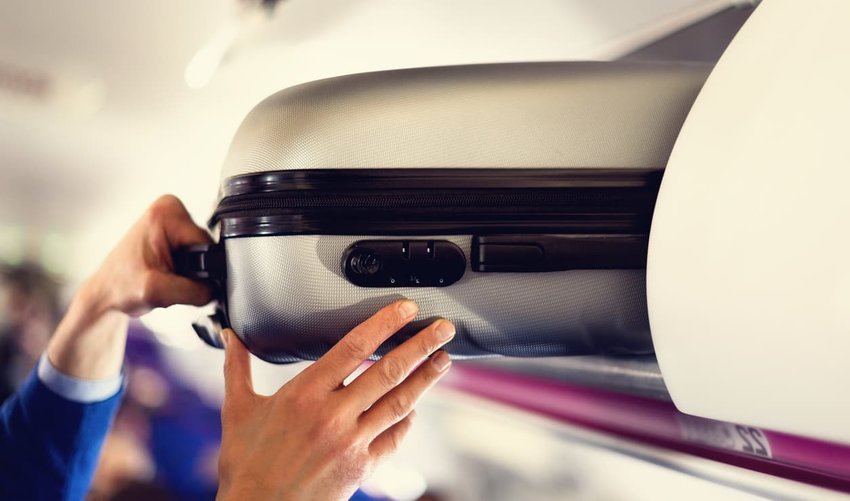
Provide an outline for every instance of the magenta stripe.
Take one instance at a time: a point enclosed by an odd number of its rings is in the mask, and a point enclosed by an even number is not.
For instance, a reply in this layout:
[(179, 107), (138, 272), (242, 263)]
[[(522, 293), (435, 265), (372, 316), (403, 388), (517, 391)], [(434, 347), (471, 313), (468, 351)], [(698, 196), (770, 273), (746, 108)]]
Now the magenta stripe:
[[(604, 431), (628, 438), (689, 453), (741, 467), (850, 493), (850, 447), (843, 445), (776, 432), (764, 431), (772, 449), (773, 459), (768, 459), (685, 440), (678, 419), (683, 415), (676, 410), (672, 403), (616, 393), (529, 376), (509, 373), (487, 368), (466, 366), (458, 363), (444, 383), (449, 387), (562, 421)], [(699, 418), (687, 417), (710, 423), (714, 421)]]

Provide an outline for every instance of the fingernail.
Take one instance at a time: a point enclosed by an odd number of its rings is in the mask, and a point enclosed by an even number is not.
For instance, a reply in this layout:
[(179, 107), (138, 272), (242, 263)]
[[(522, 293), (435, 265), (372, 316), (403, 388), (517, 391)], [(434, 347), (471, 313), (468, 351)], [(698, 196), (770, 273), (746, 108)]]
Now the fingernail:
[(220, 332), (220, 337), (224, 346), (226, 347), (227, 346), (229, 342), (230, 334), (229, 329), (225, 329)]
[(440, 320), (435, 328), (439, 340), (444, 342), (449, 340), (455, 335), (456, 331), (454, 325), (450, 322), (446, 320)]
[(414, 317), (418, 313), (419, 309), (418, 305), (412, 301), (408, 300), (400, 302), (399, 309), (400, 313), (402, 317), (406, 319)]
[(450, 366), (451, 362), (449, 355), (445, 351), (440, 351), (431, 357), (431, 362), (435, 368), (439, 372), (443, 372)]

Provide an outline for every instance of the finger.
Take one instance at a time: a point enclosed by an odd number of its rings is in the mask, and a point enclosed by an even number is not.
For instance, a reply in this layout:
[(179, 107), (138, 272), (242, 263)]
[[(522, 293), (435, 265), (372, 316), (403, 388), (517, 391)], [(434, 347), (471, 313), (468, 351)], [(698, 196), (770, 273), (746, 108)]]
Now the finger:
[(172, 250), (181, 246), (208, 243), (212, 241), (207, 231), (196, 225), (182, 202), (176, 197), (172, 195), (166, 195), (159, 198), (154, 204), (155, 207), (162, 207), (163, 216), (161, 217), (162, 225), (164, 231), (170, 247)]
[(165, 229), (170, 248), (173, 250), (179, 247), (200, 244), (212, 243), (212, 239), (206, 230), (196, 225), (187, 214), (185, 219), (174, 220), (165, 226)]
[(207, 284), (169, 273), (157, 270), (150, 270), (146, 278), (144, 294), (151, 307), (165, 307), (177, 304), (185, 304), (202, 306), (212, 301), (212, 293)]
[(427, 327), (400, 345), (373, 365), (349, 385), (346, 391), (351, 394), (358, 411), (366, 409), (403, 381), (417, 365), (453, 338), (455, 334), (455, 327), (446, 320), (438, 320)]
[(369, 452), (374, 458), (379, 460), (395, 452), (408, 433), (412, 425), (415, 415), (415, 411), (412, 411), (400, 421), (389, 428), (382, 433), (373, 440), (369, 447)]
[(422, 395), (440, 379), (448, 370), (451, 364), (451, 360), (446, 352), (439, 351), (423, 364), (406, 380), (383, 397), (361, 416), (361, 424), (362, 428), (368, 436), (375, 436), (380, 434), (402, 420), (411, 412)]
[(225, 382), (225, 402), (237, 404), (247, 397), (254, 395), (250, 362), (250, 354), (242, 342), (231, 329), (223, 329), (222, 336), (225, 346), (224, 378)]
[(344, 379), (350, 375), (359, 365), (370, 357), (384, 341), (415, 317), (418, 311), (418, 307), (414, 302), (407, 300), (401, 300), (393, 303), (383, 308), (367, 320), (356, 327), (331, 348), (326, 354), (302, 373), (301, 377), (307, 379), (312, 378), (327, 388), (332, 390), (338, 388)]

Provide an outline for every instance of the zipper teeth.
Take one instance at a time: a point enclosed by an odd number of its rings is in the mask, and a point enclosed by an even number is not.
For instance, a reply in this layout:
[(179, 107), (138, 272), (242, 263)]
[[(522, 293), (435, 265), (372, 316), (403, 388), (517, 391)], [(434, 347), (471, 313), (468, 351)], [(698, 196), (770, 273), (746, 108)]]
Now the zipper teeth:
[(536, 190), (532, 192), (459, 192), (447, 193), (443, 191), (436, 193), (409, 192), (393, 193), (325, 193), (281, 192), (233, 196), (223, 199), (216, 212), (216, 218), (231, 212), (242, 212), (252, 210), (314, 208), (381, 208), (460, 207), (465, 208), (481, 206), (495, 208), (504, 206), (547, 207), (580, 203), (627, 201), (640, 205), (651, 205), (653, 200), (632, 191), (616, 193), (609, 191), (600, 192), (551, 190)]

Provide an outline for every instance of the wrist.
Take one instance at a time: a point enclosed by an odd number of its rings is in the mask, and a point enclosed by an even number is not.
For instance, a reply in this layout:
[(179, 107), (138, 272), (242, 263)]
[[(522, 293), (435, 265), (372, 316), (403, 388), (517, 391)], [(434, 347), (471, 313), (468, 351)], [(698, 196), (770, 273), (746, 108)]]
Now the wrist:
[(216, 497), (216, 501), (235, 501), (259, 499), (273, 499), (283, 501), (299, 501), (303, 499), (317, 499), (313, 496), (309, 496), (306, 492), (307, 485), (300, 485), (288, 479), (280, 478), (286, 474), (280, 471), (280, 476), (272, 478), (262, 474), (245, 474), (241, 472), (230, 473), (219, 469), (219, 483)]
[(82, 379), (101, 379), (113, 377), (120, 374), (123, 361), (128, 321), (127, 316), (111, 307), (106, 289), (101, 287), (95, 276), (83, 284), (73, 298), (67, 312), (61, 321), (48, 345), (47, 351), (48, 359), (57, 370), (66, 375)]
[(244, 485), (240, 487), (238, 483), (235, 486), (233, 483), (220, 480), (215, 501), (233, 501), (256, 498), (256, 494), (249, 491)]
[(95, 321), (109, 312), (117, 309), (110, 299), (110, 295), (107, 288), (102, 285), (103, 281), (95, 274), (84, 282), (78, 290), (71, 302), (68, 313), (73, 313), (82, 320)]

